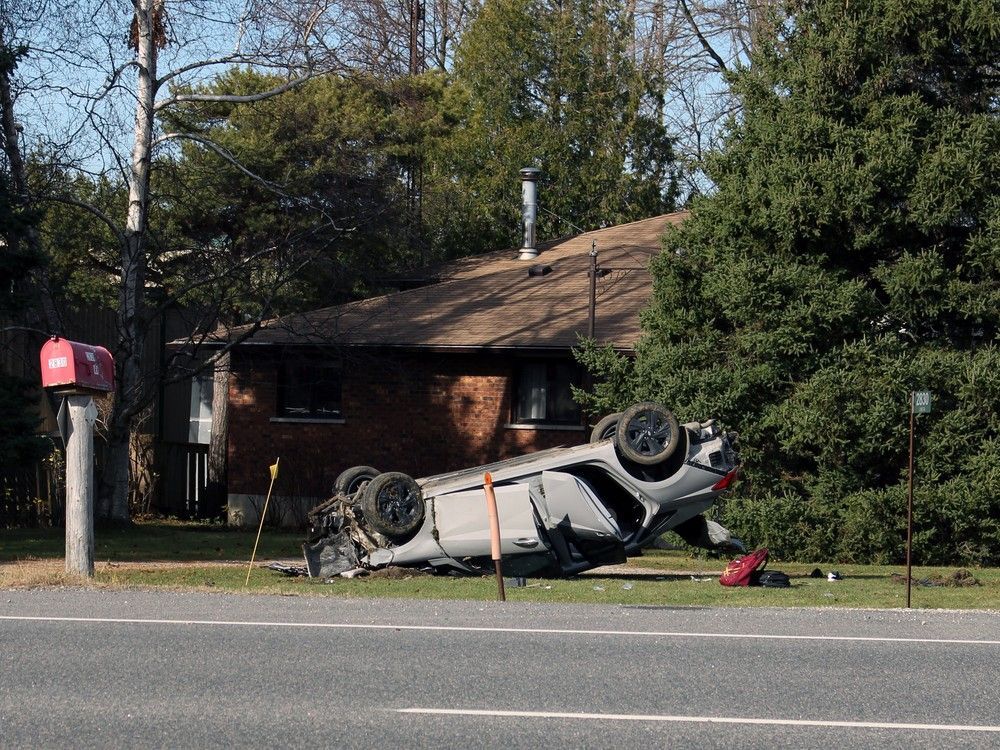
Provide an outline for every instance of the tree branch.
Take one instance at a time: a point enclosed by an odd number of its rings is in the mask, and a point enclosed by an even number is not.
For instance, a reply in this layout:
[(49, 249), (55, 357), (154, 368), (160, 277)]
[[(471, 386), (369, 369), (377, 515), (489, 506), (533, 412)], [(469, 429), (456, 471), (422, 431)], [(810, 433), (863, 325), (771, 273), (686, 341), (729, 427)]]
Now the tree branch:
[(93, 205), (72, 197), (52, 195), (48, 196), (37, 196), (35, 200), (61, 203), (78, 207), (86, 211), (94, 216), (107, 226), (120, 242), (124, 242), (125, 236), (109, 216)]
[(226, 149), (209, 139), (192, 133), (170, 132), (161, 135), (152, 141), (151, 147), (155, 147), (167, 141), (185, 139), (199, 143), (215, 153), (245, 175), (267, 187), (271, 191), (286, 198), (295, 199), (294, 196), (289, 195), (278, 185), (256, 174), (240, 163), (238, 159)]
[(154, 111), (158, 112), (170, 106), (183, 102), (245, 103), (261, 101), (274, 97), (298, 87), (317, 75), (314, 71), (264, 92), (248, 95), (206, 94), (178, 94), (157, 102), (154, 106)]
[(689, 23), (703, 49), (715, 62), (721, 71), (728, 72), (728, 68), (725, 62), (722, 58), (714, 49), (706, 38), (702, 33), (687, 4), (687, 0), (680, 0), (680, 5), (685, 17)]
[(218, 65), (247, 63), (259, 67), (280, 67), (287, 70), (287, 63), (274, 63), (270, 65), (263, 65), (258, 57), (240, 53), (233, 54), (208, 60), (194, 62), (175, 69), (158, 79), (156, 86), (160, 86), (185, 73), (204, 68)]

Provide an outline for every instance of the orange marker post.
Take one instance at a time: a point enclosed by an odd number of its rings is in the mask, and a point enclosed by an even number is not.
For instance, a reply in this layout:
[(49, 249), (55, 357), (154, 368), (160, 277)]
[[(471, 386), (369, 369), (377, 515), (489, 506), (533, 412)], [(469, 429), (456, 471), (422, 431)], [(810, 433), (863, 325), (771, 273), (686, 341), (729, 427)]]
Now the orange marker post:
[(498, 601), (505, 601), (505, 593), (502, 573), (500, 532), (497, 505), (491, 475), (488, 471), (484, 477), (484, 485), (491, 536), (491, 556), (495, 565), (498, 589)]

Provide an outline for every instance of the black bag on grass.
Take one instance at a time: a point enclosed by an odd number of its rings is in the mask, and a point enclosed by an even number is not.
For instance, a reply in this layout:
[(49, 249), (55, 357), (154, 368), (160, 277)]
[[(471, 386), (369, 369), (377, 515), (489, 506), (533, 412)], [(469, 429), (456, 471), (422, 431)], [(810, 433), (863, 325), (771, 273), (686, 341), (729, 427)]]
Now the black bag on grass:
[(766, 587), (790, 587), (790, 579), (788, 575), (783, 572), (774, 570), (765, 570), (756, 575), (757, 584)]

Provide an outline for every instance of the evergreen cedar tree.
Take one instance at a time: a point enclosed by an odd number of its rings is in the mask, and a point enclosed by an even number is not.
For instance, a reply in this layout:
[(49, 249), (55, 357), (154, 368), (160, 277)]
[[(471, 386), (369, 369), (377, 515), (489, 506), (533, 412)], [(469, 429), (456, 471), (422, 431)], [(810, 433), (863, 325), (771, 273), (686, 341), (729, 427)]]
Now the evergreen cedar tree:
[[(0, 273), (0, 321), (13, 321), (25, 303), (22, 283), (39, 261), (28, 249), (27, 244), (18, 240), (32, 217), (23, 211), (16, 200), (7, 167), (7, 160), (3, 159), (0, 177)], [(42, 454), (42, 441), (34, 435), (38, 420), (34, 412), (34, 400), (37, 395), (37, 385), (29, 381), (0, 372), (0, 469), (17, 469), (29, 464)], [(21, 52), (0, 46), (0, 75), (7, 77), (13, 72), (17, 58)], [(0, 130), (0, 146), (8, 146)]]
[(622, 0), (578, 0), (570, 4), (553, 0), (506, 0), (484, 3), (470, 27), (464, 33), (456, 55), (455, 82), (469, 96), (463, 124), (441, 151), (442, 163), (455, 178), (459, 215), (465, 218), (465, 243), (479, 236), (487, 242), (481, 249), (496, 249), (519, 241), (520, 205), (511, 198), (511, 180), (520, 167), (535, 165), (543, 170), (540, 193), (545, 209), (539, 217), (540, 237), (564, 236), (577, 228), (594, 229), (672, 211), (677, 197), (676, 164), (671, 141), (657, 113), (663, 104), (663, 82), (642, 74), (633, 60), (634, 19)]
[(918, 418), (914, 561), (920, 564), (1000, 564), (1000, 326), (1000, 91), (1000, 3), (980, 0), (958, 3), (942, 0), (821, 0), (794, 3), (790, 15), (773, 19), (771, 38), (755, 48), (750, 67), (734, 73), (731, 82), (742, 106), (709, 170), (717, 190), (693, 205), (693, 217), (665, 238), (664, 252), (652, 265), (654, 292), (634, 361), (588, 345), (578, 355), (599, 380), (587, 401), (591, 413), (605, 413), (651, 397), (671, 405), (682, 419), (715, 415), (740, 432), (745, 478), (723, 511), (723, 522), (750, 545), (768, 547), (777, 558), (898, 563), (904, 551), (909, 391), (922, 388), (934, 392), (934, 412)]

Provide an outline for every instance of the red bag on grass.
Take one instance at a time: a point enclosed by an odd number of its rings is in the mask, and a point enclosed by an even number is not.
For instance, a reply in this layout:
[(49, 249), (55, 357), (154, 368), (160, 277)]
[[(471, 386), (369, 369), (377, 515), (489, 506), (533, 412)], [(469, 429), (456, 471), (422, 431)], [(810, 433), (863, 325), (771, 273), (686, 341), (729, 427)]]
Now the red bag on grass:
[(768, 557), (768, 548), (761, 548), (741, 557), (735, 559), (729, 563), (719, 580), (723, 586), (749, 586), (754, 572), (766, 565)]

